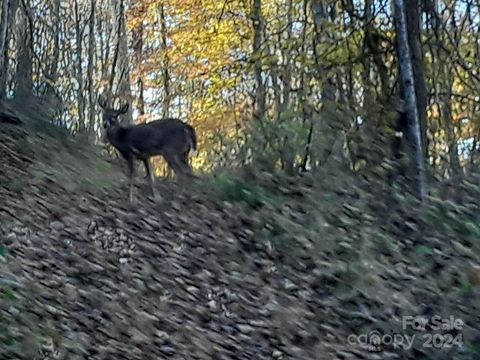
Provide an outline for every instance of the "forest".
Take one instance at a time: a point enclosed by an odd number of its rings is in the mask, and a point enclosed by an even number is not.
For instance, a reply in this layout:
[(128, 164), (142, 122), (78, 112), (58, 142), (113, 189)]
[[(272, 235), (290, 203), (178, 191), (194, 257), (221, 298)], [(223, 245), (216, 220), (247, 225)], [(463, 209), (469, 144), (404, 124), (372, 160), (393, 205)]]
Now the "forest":
[[(0, 0), (0, 359), (478, 359), (480, 355), (480, 210), (480, 1), (474, 0)], [(110, 135), (111, 123), (123, 129), (151, 124), (152, 133), (163, 134), (154, 120), (179, 118), (193, 133), (176, 164), (164, 152), (134, 180), (133, 158), (146, 152), (147, 137)], [(187, 162), (194, 172), (186, 181), (180, 176)], [(416, 321), (426, 319), (427, 328), (412, 326)]]
[[(19, 97), (29, 94), (48, 100), (52, 110), (51, 120), (75, 133), (84, 132), (97, 139), (102, 135), (96, 99), (101, 92), (133, 104), (124, 121), (137, 123), (168, 116), (187, 120), (197, 129), (201, 152), (194, 162), (196, 168), (207, 171), (227, 165), (259, 164), (293, 173), (322, 167), (332, 153), (341, 155), (354, 172), (374, 172), (386, 161), (398, 158), (405, 149), (401, 145), (410, 134), (407, 121), (398, 114), (406, 105), (399, 73), (399, 44), (396, 35), (393, 3), (386, 1), (235, 1), (61, 1), (3, 0), (0, 34), (1, 74), (0, 97)], [(479, 146), (478, 93), (479, 86), (478, 5), (473, 1), (426, 1), (420, 5), (417, 1), (404, 1), (406, 26), (423, 155), (430, 176), (451, 177), (478, 167)]]

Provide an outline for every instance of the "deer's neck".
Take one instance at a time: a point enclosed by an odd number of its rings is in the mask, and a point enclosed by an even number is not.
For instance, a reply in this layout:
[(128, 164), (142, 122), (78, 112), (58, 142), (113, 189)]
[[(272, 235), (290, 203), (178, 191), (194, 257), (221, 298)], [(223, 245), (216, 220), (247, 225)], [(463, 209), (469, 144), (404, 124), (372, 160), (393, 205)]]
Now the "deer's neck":
[(120, 126), (121, 125), (117, 125), (111, 127), (107, 129), (107, 137), (110, 143), (117, 148), (121, 147), (123, 134), (125, 129)]

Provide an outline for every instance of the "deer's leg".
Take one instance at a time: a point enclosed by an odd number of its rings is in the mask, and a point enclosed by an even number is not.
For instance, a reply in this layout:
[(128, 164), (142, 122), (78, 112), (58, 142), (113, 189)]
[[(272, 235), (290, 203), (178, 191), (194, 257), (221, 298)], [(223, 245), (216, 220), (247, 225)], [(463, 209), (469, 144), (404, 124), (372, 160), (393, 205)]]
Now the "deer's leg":
[(134, 196), (135, 176), (135, 167), (134, 158), (130, 156), (125, 160), (127, 160), (129, 172), (129, 201), (134, 204)]
[(179, 161), (182, 168), (183, 173), (187, 176), (190, 177), (195, 177), (193, 174), (193, 173), (188, 160), (188, 151), (181, 155), (183, 156), (179, 156)]
[(187, 177), (191, 171), (189, 166), (187, 162), (186, 161), (184, 154), (178, 153), (174, 153), (172, 156), (173, 160), (176, 164), (178, 169), (177, 175), (180, 177)]
[(165, 152), (163, 155), (169, 166), (174, 170), (175, 174), (179, 177), (183, 177), (183, 170), (181, 162), (178, 156), (173, 152)]
[(188, 159), (185, 153), (173, 153), (171, 156), (171, 160), (175, 165), (175, 169), (177, 177), (178, 175), (180, 185), (183, 187), (185, 184), (187, 179), (195, 179), (196, 177), (193, 173), (188, 163)]
[(149, 181), (151, 187), (152, 193), (155, 199), (158, 199), (159, 197), (157, 192), (154, 186), (154, 175), (151, 166), (151, 164), (148, 158), (143, 159)]

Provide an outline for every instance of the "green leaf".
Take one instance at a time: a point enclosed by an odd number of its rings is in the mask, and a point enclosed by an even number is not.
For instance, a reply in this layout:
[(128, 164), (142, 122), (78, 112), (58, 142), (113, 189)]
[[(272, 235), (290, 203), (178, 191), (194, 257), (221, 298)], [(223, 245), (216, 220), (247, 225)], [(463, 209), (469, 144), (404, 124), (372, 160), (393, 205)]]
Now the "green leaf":
[(0, 246), (0, 256), (6, 256), (7, 252), (8, 254), (8, 249), (5, 247), (1, 245)]
[(462, 289), (463, 290), (467, 292), (471, 291), (472, 289), (472, 284), (467, 280), (463, 280), (460, 285)]
[(433, 249), (430, 247), (423, 245), (419, 245), (415, 246), (415, 253), (422, 255), (427, 254), (431, 254), (433, 253)]

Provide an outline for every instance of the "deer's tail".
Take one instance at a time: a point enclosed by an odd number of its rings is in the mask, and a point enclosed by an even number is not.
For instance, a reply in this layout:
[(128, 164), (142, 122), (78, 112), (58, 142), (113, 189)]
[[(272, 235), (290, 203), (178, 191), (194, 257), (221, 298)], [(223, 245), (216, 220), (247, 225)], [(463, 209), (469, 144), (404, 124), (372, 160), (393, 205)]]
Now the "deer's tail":
[(187, 139), (190, 149), (193, 153), (196, 153), (197, 151), (197, 139), (195, 129), (191, 126), (187, 124), (186, 125), (185, 131), (186, 133)]

